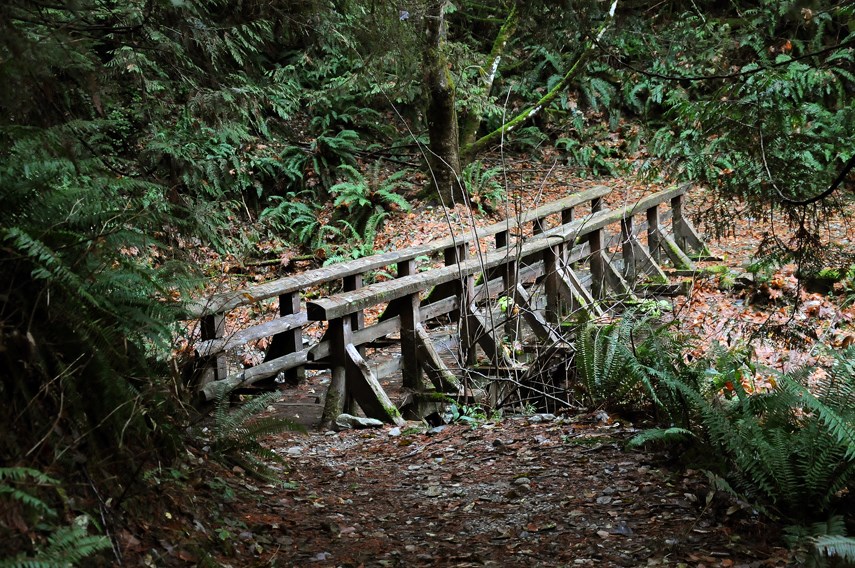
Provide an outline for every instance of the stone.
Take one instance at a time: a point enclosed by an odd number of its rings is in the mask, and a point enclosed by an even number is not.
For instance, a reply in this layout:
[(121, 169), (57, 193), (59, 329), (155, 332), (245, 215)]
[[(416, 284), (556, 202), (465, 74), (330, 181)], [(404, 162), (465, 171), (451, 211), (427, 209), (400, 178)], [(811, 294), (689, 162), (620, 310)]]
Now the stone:
[(345, 414), (340, 414), (336, 419), (335, 424), (337, 428), (341, 430), (350, 429), (355, 429), (378, 428), (383, 427), (384, 423), (379, 420), (371, 418), (366, 418)]
[(527, 418), (530, 423), (553, 422), (556, 418), (555, 414), (548, 413), (543, 413), (541, 414), (535, 414)]

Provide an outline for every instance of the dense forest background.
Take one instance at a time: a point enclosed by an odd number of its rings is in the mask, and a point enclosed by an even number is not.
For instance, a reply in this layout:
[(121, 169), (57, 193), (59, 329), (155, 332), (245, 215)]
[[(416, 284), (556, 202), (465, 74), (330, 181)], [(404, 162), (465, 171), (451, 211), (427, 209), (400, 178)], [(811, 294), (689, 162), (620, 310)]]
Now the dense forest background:
[[(637, 176), (707, 185), (717, 197), (704, 212), (710, 228), (725, 232), (734, 213), (770, 217), (795, 229), (796, 240), (762, 242), (763, 258), (799, 261), (806, 271), (849, 270), (855, 251), (823, 242), (818, 230), (851, 197), (855, 114), (855, 2), (826, 0), (640, 1), (485, 2), (425, 0), (406, 2), (371, 1), (7, 0), (0, 5), (0, 390), (4, 407), (0, 430), (0, 499), (13, 505), (0, 515), (0, 537), (11, 554), (0, 565), (20, 565), (27, 556), (72, 563), (110, 546), (102, 537), (129, 501), (151, 490), (143, 472), (181, 457), (195, 413), (170, 348), (183, 301), (199, 291), (206, 273), (187, 261), (186, 250), (200, 243), (244, 258), (257, 242), (275, 237), (281, 246), (324, 263), (371, 253), (378, 226), (417, 199), (495, 209), (505, 197), (494, 158), (499, 151), (537, 159), (546, 148), (582, 176)], [(852, 481), (854, 448), (851, 405), (813, 408), (828, 429), (841, 469), (826, 492), (827, 504)], [(838, 372), (852, 380), (851, 358), (841, 357)], [(111, 520), (93, 502), (110, 503)], [(88, 529), (73, 518), (100, 520)]]

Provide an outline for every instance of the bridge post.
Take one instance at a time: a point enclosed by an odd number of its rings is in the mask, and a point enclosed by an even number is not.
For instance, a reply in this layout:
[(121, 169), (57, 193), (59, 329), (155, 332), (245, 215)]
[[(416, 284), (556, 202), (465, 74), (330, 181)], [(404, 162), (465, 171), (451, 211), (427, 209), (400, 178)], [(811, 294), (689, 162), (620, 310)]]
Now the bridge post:
[(646, 210), (648, 248), (650, 255), (657, 264), (661, 264), (660, 241), (660, 231), (658, 205), (654, 205)]
[[(274, 359), (290, 354), (302, 351), (302, 329), (298, 328), (282, 332), (273, 336), (270, 344), (265, 354), (265, 362)], [(301, 309), (300, 302), (301, 298), (299, 290), (279, 295), (279, 314), (281, 318), (299, 313)], [(301, 366), (285, 371), (286, 380), (292, 384), (296, 384), (305, 378), (305, 367)]]
[(556, 249), (552, 247), (547, 247), (543, 252), (543, 258), (545, 277), (544, 283), (546, 298), (545, 320), (550, 324), (557, 325), (560, 320), (560, 309), (558, 261), (560, 251), (556, 253)]
[[(562, 265), (566, 265), (569, 259), (569, 256), (574, 244), (572, 241), (563, 243), (560, 248), (561, 252)], [(574, 219), (574, 207), (561, 210), (561, 225), (572, 223)]]
[(588, 234), (588, 242), (590, 249), (590, 258), (589, 262), (591, 277), (591, 289), (594, 300), (602, 299), (605, 291), (605, 261), (602, 248), (603, 232), (601, 228)]
[(685, 236), (684, 236), (682, 204), (682, 194), (671, 198), (672, 218), (672, 223), (674, 239), (679, 248), (684, 252), (688, 250)]
[(636, 268), (637, 261), (633, 244), (633, 222), (632, 217), (625, 217), (621, 222), (621, 234), (622, 256), (624, 265), (623, 270), (623, 276), (631, 285), (635, 280), (637, 271)]
[[(343, 291), (355, 291), (363, 286), (363, 278), (362, 274), (349, 275), (343, 279)], [(351, 330), (354, 331), (363, 328), (365, 319), (363, 310), (359, 311), (351, 315)], [(350, 414), (354, 414), (356, 409), (356, 404), (352, 394), (348, 388), (345, 403), (345, 410)], [(361, 346), (358, 350), (363, 357), (366, 351)]]
[(344, 412), (347, 396), (347, 360), (346, 345), (351, 341), (350, 316), (328, 321), (328, 328), (325, 334), (331, 342), (330, 364), (331, 372), (331, 381), (328, 387), (325, 399), (321, 422), (321, 427), (325, 429), (331, 429), (335, 423), (337, 417)]
[[(203, 387), (207, 384), (215, 381), (225, 379), (227, 375), (227, 362), (224, 354), (220, 353), (212, 357), (205, 357), (201, 363), (201, 374), (198, 381), (197, 388)], [(202, 341), (220, 339), (224, 338), (225, 318), (225, 313), (217, 313), (203, 316), (200, 323), (201, 327), (200, 332)]]
[[(460, 348), (465, 364), (471, 365), (476, 362), (475, 342), (474, 334), (469, 321), (469, 304), (473, 301), (474, 291), (474, 276), (462, 276), (462, 281), (458, 281), (455, 287), (459, 302), (460, 309), (451, 313), (451, 317), (461, 322), (461, 335)], [(445, 265), (450, 266), (465, 262), (468, 256), (468, 244), (464, 243), (444, 249), (444, 256)]]
[[(421, 391), (424, 387), (422, 379), (422, 367), (420, 363), (418, 335), (418, 325), (420, 321), (419, 294), (415, 293), (401, 298), (399, 315), (400, 319), (401, 351), (403, 362), (403, 387), (417, 391)], [(397, 263), (397, 272), (399, 277), (415, 274), (415, 263), (413, 259)]]

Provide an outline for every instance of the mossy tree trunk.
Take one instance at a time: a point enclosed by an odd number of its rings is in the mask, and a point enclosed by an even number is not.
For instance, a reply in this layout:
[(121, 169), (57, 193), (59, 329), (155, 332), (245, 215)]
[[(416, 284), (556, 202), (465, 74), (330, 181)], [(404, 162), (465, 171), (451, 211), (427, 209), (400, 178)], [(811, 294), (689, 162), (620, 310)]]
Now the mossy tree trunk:
[(596, 33), (587, 40), (576, 60), (560, 81), (533, 105), (528, 107), (493, 131), (478, 139), (465, 144), (461, 150), (462, 160), (466, 161), (471, 160), (479, 153), (500, 140), (507, 134), (529, 121), (555, 100), (558, 96), (584, 69), (587, 61), (593, 53), (597, 42), (602, 36), (613, 19), (619, 0), (614, 0), (605, 19)]
[(460, 141), (461, 147), (465, 148), (474, 143), (483, 118), (483, 110), (489, 99), (497, 73), (508, 43), (515, 32), (520, 19), (520, 12), (517, 2), (512, 2), (504, 22), (494, 40), (491, 50), (484, 63), (479, 69), (482, 84), (480, 103), (471, 108), (467, 109), (460, 128)]
[(444, 49), (446, 40), (445, 10), (448, 3), (446, 0), (432, 0), (429, 4), (425, 20), (425, 26), (427, 43), (424, 56), (425, 82), (427, 98), (426, 114), (429, 138), (428, 161), (432, 182), (443, 204), (449, 205), (463, 200), (464, 196), (460, 180), (461, 165), (460, 159), (458, 121), (455, 106), (455, 88)]

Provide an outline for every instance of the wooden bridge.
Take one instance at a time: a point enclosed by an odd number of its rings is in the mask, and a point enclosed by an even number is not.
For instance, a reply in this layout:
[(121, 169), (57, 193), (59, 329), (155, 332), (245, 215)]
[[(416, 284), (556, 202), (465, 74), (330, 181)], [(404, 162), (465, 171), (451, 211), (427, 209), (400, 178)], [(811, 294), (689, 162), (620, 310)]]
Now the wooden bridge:
[[(572, 347), (561, 323), (572, 313), (599, 318), (610, 306), (638, 299), (635, 294), (663, 294), (673, 288), (668, 276), (693, 270), (693, 257), (709, 254), (683, 211), (687, 185), (651, 195), (629, 205), (610, 210), (602, 207), (609, 188), (597, 187), (526, 212), (518, 217), (424, 245), (362, 258), (199, 300), (190, 307), (191, 316), (200, 319), (202, 340), (197, 349), (199, 365), (195, 382), (201, 394), (210, 401), (223, 389), (247, 386), (276, 376), (298, 380), (307, 369), (330, 369), (331, 380), (325, 400), (322, 424), (331, 424), (342, 411), (355, 412), (357, 404), (366, 416), (401, 424), (401, 412), (390, 400), (378, 379), (400, 371), (413, 415), (425, 409), (422, 401), (436, 400), (438, 393), (468, 397), (478, 386), (470, 380), (472, 371), (520, 386), (534, 371), (525, 360), (543, 360), (546, 352), (566, 357)], [(225, 316), (228, 310), (277, 298), (280, 316), (267, 322), (225, 334)], [(228, 352), (261, 338), (272, 338), (263, 363), (247, 369), (230, 370)], [(456, 356), (438, 351), (429, 331), (439, 325), (452, 326)], [(394, 267), (396, 278), (363, 286), (367, 274)], [(310, 341), (304, 329), (315, 322), (324, 322), (325, 332), (320, 341)], [(515, 338), (530, 335), (523, 351), (540, 353), (538, 357), (517, 354), (509, 345), (523, 346)], [(382, 316), (366, 325), (365, 310), (382, 306)], [(380, 346), (391, 347), (396, 356), (373, 360)], [(306, 297), (322, 288), (340, 290), (321, 297)], [(430, 269), (440, 256), (444, 266)]]

